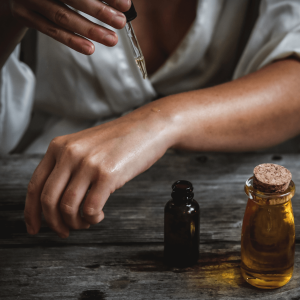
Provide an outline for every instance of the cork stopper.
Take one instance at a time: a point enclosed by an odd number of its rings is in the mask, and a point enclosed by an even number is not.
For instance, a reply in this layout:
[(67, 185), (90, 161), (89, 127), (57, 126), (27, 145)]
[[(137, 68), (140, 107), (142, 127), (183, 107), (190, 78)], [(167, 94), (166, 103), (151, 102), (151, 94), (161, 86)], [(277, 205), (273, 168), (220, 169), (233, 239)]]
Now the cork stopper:
[(289, 186), (292, 176), (291, 172), (282, 166), (274, 164), (268, 163), (266, 164), (262, 164), (255, 167), (253, 173), (254, 173), (253, 180), (253, 187), (258, 190), (267, 193), (277, 193), (284, 192)]

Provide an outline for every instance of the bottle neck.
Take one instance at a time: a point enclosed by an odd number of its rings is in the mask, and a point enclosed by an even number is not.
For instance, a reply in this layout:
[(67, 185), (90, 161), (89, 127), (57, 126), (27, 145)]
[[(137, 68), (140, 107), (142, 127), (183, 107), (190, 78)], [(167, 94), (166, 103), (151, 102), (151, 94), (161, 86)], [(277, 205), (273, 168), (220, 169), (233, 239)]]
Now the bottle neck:
[(182, 193), (174, 192), (174, 190), (171, 194), (172, 200), (173, 198), (174, 203), (179, 204), (186, 204), (191, 203), (192, 199), (193, 201), (194, 193), (190, 192), (191, 193)]
[(192, 184), (188, 181), (184, 180), (177, 180), (172, 186), (172, 191), (171, 196), (176, 204), (184, 204), (188, 203), (192, 201), (194, 196)]
[(249, 198), (250, 199), (260, 205), (266, 206), (283, 204), (291, 200), (295, 193), (295, 185), (293, 181), (291, 179), (291, 181), (288, 188), (283, 192), (279, 193), (266, 193), (257, 189), (254, 188), (253, 183), (253, 177), (251, 177), (246, 181), (244, 189), (246, 194)]

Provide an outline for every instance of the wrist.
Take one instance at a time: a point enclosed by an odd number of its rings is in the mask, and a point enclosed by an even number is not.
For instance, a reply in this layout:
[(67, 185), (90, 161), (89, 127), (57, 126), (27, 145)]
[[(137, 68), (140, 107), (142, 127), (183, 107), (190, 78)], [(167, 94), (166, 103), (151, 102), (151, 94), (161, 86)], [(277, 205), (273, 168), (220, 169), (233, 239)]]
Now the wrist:
[(154, 134), (156, 139), (158, 139), (160, 144), (166, 149), (176, 146), (180, 141), (182, 137), (182, 117), (180, 111), (173, 108), (172, 99), (173, 96), (169, 96), (152, 102), (140, 108), (133, 112), (132, 117), (140, 122), (142, 121)]

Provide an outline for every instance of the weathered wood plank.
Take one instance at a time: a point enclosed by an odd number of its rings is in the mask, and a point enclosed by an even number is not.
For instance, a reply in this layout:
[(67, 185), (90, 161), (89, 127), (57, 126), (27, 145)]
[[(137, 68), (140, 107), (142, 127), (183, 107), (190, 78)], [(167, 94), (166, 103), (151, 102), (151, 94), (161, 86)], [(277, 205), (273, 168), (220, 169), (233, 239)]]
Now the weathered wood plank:
[[(297, 222), (300, 218), (299, 198), (297, 193), (293, 202), (297, 231), (296, 261), (293, 279), (284, 287), (270, 292), (250, 287), (241, 277), (239, 272), (240, 254), (240, 228), (246, 203), (246, 198), (243, 191), (243, 184), (257, 164), (264, 162), (272, 162), (272, 155), (220, 155), (176, 154), (169, 153), (150, 169), (133, 180), (112, 195), (105, 208), (106, 219), (100, 224), (87, 231), (73, 232), (68, 240), (58, 239), (45, 225), (37, 237), (27, 237), (22, 215), (27, 184), (34, 169), (40, 160), (39, 156), (24, 157), (19, 155), (0, 159), (0, 299), (7, 299), (124, 299), (247, 299), (264, 299), (269, 300), (300, 299), (300, 229)], [(162, 260), (163, 220), (163, 206), (170, 196), (170, 184), (179, 178), (192, 181), (195, 187), (196, 198), (201, 204), (201, 257), (195, 267), (183, 269), (173, 269), (164, 265)], [(291, 170), (296, 186), (300, 181), (300, 155), (283, 155), (281, 160), (276, 162), (285, 166)]]
[[(26, 230), (23, 218), (23, 198), (17, 193), (15, 202), (9, 200), (14, 198), (10, 196), (6, 205), (0, 206), (0, 245), (54, 242), (65, 244), (94, 243), (95, 239), (98, 243), (142, 242), (163, 242), (163, 213), (164, 205), (169, 195), (150, 193), (144, 198), (135, 194), (123, 194), (119, 191), (111, 197), (106, 206), (105, 211), (106, 217), (102, 223), (92, 226), (90, 230), (76, 232), (72, 232), (70, 237), (66, 240), (61, 240), (53, 233), (44, 224), (39, 235), (35, 237), (31, 237), (26, 234)], [(242, 221), (245, 207), (247, 200), (242, 192), (234, 193), (225, 185), (212, 186), (206, 185), (201, 194), (201, 241), (218, 240), (239, 241)], [(296, 222), (296, 237), (300, 242), (300, 224), (296, 221), (300, 219), (300, 210), (298, 198), (295, 197), (294, 206), (294, 211)], [(238, 188), (240, 184), (236, 184), (232, 186)], [(216, 198), (215, 195), (220, 195), (220, 199)], [(14, 202), (14, 205), (9, 203)]]
[[(191, 180), (195, 187), (195, 195), (201, 206), (201, 242), (207, 242), (215, 240), (239, 241), (242, 221), (247, 199), (243, 190), (243, 184), (257, 164), (271, 161), (272, 155), (244, 154), (246, 155), (208, 155), (206, 159), (198, 154), (168, 154), (148, 171), (134, 179), (112, 195), (106, 205), (105, 210), (106, 218), (102, 223), (94, 226), (88, 231), (73, 232), (68, 240), (59, 240), (44, 224), (38, 237), (29, 237), (26, 233), (22, 210), (23, 210), (27, 182), (41, 157), (33, 157), (25, 158), (21, 156), (0, 160), (0, 245), (58, 243), (63, 245), (67, 244), (106, 243), (139, 242), (163, 242), (163, 213), (164, 205), (170, 197), (170, 186), (173, 181), (180, 178)], [(300, 182), (300, 155), (289, 155), (283, 155), (280, 162), (291, 170), (295, 183)], [(300, 203), (298, 193), (293, 200), (293, 204), (296, 223), (296, 239), (300, 241), (300, 216)]]
[[(279, 156), (271, 154), (213, 154), (185, 153), (170, 151), (147, 171), (122, 187), (123, 191), (132, 190), (135, 186), (135, 182), (139, 183), (140, 192), (146, 192), (155, 189), (165, 188), (166, 182), (169, 188), (172, 182), (184, 177), (188, 180), (196, 180), (204, 184), (204, 183), (213, 181), (221, 183), (236, 182), (244, 183), (247, 178), (252, 174), (253, 169), (257, 164), (270, 162), (271, 163), (277, 163), (283, 165), (291, 171), (295, 182), (300, 182), (300, 154), (284, 154)], [(13, 155), (0, 158), (0, 189), (13, 188), (26, 188), (32, 174), (42, 157), (39, 155)], [(195, 185), (195, 190), (198, 191), (199, 186)], [(155, 187), (149, 183), (155, 183)]]
[(286, 286), (272, 291), (260, 290), (251, 286), (244, 281), (240, 274), (239, 266), (240, 262), (240, 243), (226, 243), (201, 244), (201, 257), (195, 266), (183, 269), (171, 268), (164, 265), (163, 260), (163, 244), (120, 245), (116, 246), (103, 245), (82, 247), (75, 246), (69, 247), (44, 247), (4, 249), (0, 249), (0, 299), (7, 300), (21, 299), (25, 300), (44, 299), (96, 299), (100, 300), (117, 299), (121, 300), (174, 299), (255, 299), (275, 300), (290, 299), (296, 300), (300, 298), (300, 245), (296, 246), (296, 260), (293, 278)]

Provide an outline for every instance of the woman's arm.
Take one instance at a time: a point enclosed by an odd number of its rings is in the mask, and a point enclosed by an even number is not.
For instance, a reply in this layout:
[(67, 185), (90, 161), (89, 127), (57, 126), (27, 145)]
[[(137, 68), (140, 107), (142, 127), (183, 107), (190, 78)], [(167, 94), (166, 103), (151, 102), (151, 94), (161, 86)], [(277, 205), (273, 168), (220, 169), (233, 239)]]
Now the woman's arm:
[[(130, 180), (147, 169), (157, 161), (169, 147), (179, 147), (184, 149), (202, 151), (247, 151), (274, 145), (300, 133), (300, 122), (299, 118), (300, 106), (300, 64), (297, 60), (288, 59), (273, 63), (263, 69), (245, 77), (222, 85), (206, 89), (170, 96), (148, 104), (123, 117), (108, 123), (73, 134), (56, 138), (52, 141), (44, 158), (34, 173), (28, 187), (25, 209), (25, 217), (28, 233), (35, 234), (39, 231), (42, 211), (49, 226), (62, 237), (68, 237), (70, 229), (86, 228), (101, 221), (104, 217), (103, 208), (110, 194)], [(83, 207), (84, 218), (80, 217), (79, 208), (89, 186), (90, 190)]]
[(258, 71), (234, 81), (210, 88), (171, 96), (152, 104), (156, 106), (163, 114), (167, 114), (176, 118), (176, 125), (180, 135), (173, 146), (198, 151), (250, 151), (273, 146), (300, 134), (300, 62), (293, 59), (286, 59), (281, 61), (277, 61)]

